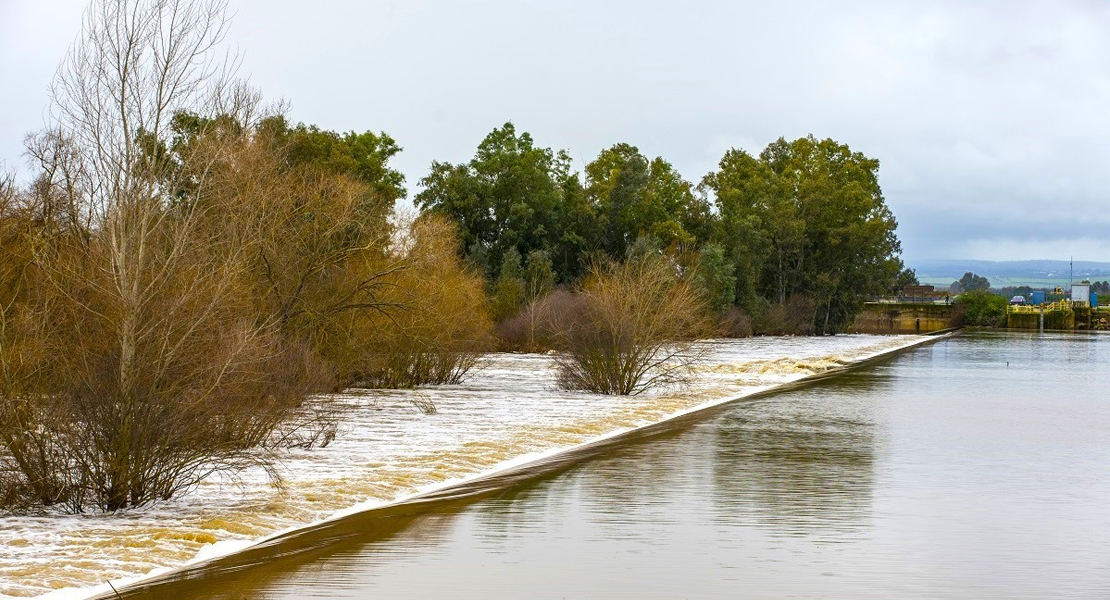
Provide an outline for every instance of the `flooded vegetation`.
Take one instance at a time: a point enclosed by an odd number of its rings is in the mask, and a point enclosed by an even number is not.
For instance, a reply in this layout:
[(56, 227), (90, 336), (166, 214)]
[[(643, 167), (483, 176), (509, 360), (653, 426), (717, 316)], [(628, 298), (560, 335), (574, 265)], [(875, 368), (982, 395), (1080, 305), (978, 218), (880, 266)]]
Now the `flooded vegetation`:
[[(405, 177), (389, 163), (402, 149), (386, 132), (340, 133), (289, 121), (283, 104), (269, 104), (237, 74), (235, 56), (228, 51), (229, 12), (226, 0), (90, 0), (78, 35), (51, 80), (47, 125), (25, 138), (32, 179), (0, 178), (0, 510), (14, 514), (113, 512), (176, 500), (212, 478), (235, 478), (259, 467), (281, 485), (276, 467), (288, 450), (331, 444), (350, 405), (322, 405), (329, 393), (351, 388), (403, 388), (462, 383), (484, 354), (495, 349), (554, 350), (561, 388), (631, 396), (689, 380), (699, 341), (723, 335), (840, 333), (852, 321), (866, 295), (890, 288), (903, 272), (895, 223), (877, 182), (878, 161), (827, 138), (778, 139), (757, 157), (733, 148), (698, 187), (662, 158), (649, 159), (633, 145), (618, 142), (576, 173), (567, 152), (544, 148), (510, 122), (490, 132), (466, 164), (433, 162), (414, 199), (418, 215), (396, 210), (406, 196)], [(436, 404), (417, 400), (413, 404), (432, 414)]]
[[(708, 343), (693, 385), (680, 390), (657, 390), (637, 396), (612, 396), (560, 391), (555, 387), (555, 363), (549, 356), (502, 354), (488, 356), (467, 383), (412, 390), (366, 391), (331, 397), (345, 406), (340, 435), (324, 449), (290, 451), (277, 467), (284, 485), (276, 489), (263, 469), (250, 470), (235, 477), (207, 479), (187, 496), (111, 515), (5, 517), (0, 522), (0, 594), (29, 597), (57, 588), (82, 588), (119, 580), (249, 546), (260, 538), (346, 512), (363, 510), (424, 490), (527, 461), (616, 432), (650, 424), (695, 407), (749, 394), (920, 341), (919, 337), (841, 336), (827, 338), (756, 338)], [(414, 399), (433, 402), (437, 413), (427, 415), (412, 404)]]
[(1110, 449), (1106, 442), (1110, 413), (1098, 374), (1110, 369), (1110, 338), (1098, 335), (981, 333), (960, 335), (793, 390), (729, 404), (638, 438), (599, 448), (578, 464), (537, 466), (521, 481), (488, 481), (484, 499), (466, 502), (444, 494), (438, 501), (335, 523), (329, 530), (243, 560), (196, 571), (188, 578), (124, 595), (129, 598), (289, 600), (296, 598), (437, 597), (475, 598), (564, 597), (651, 598), (819, 597), (836, 599), (935, 598), (1102, 598), (1110, 591), (1105, 558), (1110, 552)]

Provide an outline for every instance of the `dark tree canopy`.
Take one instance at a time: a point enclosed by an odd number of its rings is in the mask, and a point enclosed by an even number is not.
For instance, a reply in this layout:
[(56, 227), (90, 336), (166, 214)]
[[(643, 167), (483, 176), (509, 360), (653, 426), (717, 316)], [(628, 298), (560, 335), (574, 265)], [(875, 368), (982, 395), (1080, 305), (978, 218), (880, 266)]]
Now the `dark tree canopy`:
[(900, 271), (895, 279), (892, 293), (897, 294), (907, 287), (921, 285), (916, 275), (915, 269), (905, 268), (901, 271)]
[[(717, 311), (736, 304), (755, 318), (776, 306), (792, 308), (791, 322), (806, 323), (805, 330), (818, 334), (836, 333), (853, 319), (865, 298), (882, 295), (917, 279), (913, 272), (903, 269), (894, 218), (884, 200), (878, 181), (879, 162), (835, 141), (806, 137), (791, 141), (779, 138), (756, 157), (742, 150), (728, 150), (716, 170), (704, 177), (697, 190), (664, 158), (649, 158), (631, 144), (619, 143), (604, 150), (584, 168), (584, 178), (572, 171), (567, 153), (536, 145), (531, 136), (508, 123), (488, 134), (468, 164), (434, 163), (415, 201), (419, 208), (443, 214), (458, 224), (467, 259), (496, 283), (506, 255), (514, 265), (539, 251), (550, 259), (555, 283), (575, 283), (594, 259), (627, 260), (637, 243), (650, 242), (660, 250), (679, 257), (699, 279)], [(501, 283), (507, 295), (513, 276)]]
[(671, 164), (660, 158), (650, 160), (633, 145), (622, 143), (602, 151), (596, 159), (586, 166), (587, 194), (599, 217), (600, 227), (604, 234), (601, 247), (610, 257), (624, 259), (629, 248), (639, 237), (652, 236), (665, 247), (682, 246), (694, 247), (708, 237), (711, 216), (708, 202), (694, 195), (691, 184), (683, 179)]
[(1006, 326), (1006, 317), (1007, 299), (983, 289), (976, 289), (963, 292), (956, 300), (956, 305), (962, 310), (965, 324), (975, 326), (986, 326), (991, 327)]
[(975, 291), (984, 291), (989, 290), (991, 285), (988, 278), (967, 271), (960, 279), (952, 284), (951, 288), (956, 294)]
[(570, 172), (570, 158), (564, 153), (536, 146), (529, 133), (518, 133), (510, 122), (493, 131), (481, 142), (472, 160), (468, 164), (433, 163), (430, 174), (420, 181), (423, 190), (414, 198), (419, 208), (443, 214), (457, 223), (468, 255), (480, 257), (480, 264), (489, 270), (488, 275), (496, 276), (503, 257), (511, 250), (524, 257), (537, 250), (547, 252), (561, 268), (560, 278), (578, 274), (581, 265), (571, 256), (586, 253), (593, 238), (591, 210), (584, 203), (576, 175)]
[(699, 292), (707, 305), (714, 313), (721, 314), (729, 310), (735, 302), (736, 287), (735, 266), (727, 261), (723, 247), (718, 244), (709, 244), (702, 248), (696, 268), (694, 279), (695, 287)]
[(268, 136), (274, 143), (282, 145), (291, 164), (314, 164), (333, 172), (343, 174), (370, 185), (391, 206), (397, 200), (405, 196), (404, 177), (400, 172), (389, 167), (388, 162), (401, 151), (394, 139), (384, 132), (376, 134), (370, 131), (359, 133), (352, 131), (342, 134), (301, 123), (291, 127), (284, 117), (276, 116), (264, 120), (258, 127), (259, 131)]
[(811, 331), (820, 334), (836, 333), (854, 317), (864, 299), (886, 293), (903, 267), (898, 255), (901, 249), (895, 233), (896, 221), (886, 205), (877, 178), (879, 162), (830, 139), (820, 140), (810, 136), (789, 142), (781, 138), (770, 145), (756, 158), (741, 150), (730, 150), (720, 162), (718, 171), (708, 174), (701, 185), (716, 196), (719, 216), (717, 236), (737, 270), (737, 298), (749, 312), (758, 312), (762, 303), (786, 304), (793, 297), (805, 298), (811, 306)]
[(366, 186), (362, 204), (363, 217), (383, 226), (398, 199), (405, 198), (404, 175), (388, 164), (401, 150), (394, 139), (384, 132), (376, 134), (369, 131), (360, 134), (353, 131), (343, 134), (300, 123), (292, 127), (282, 115), (270, 116), (251, 126), (245, 125), (227, 114), (210, 118), (186, 111), (175, 114), (171, 122), (171, 135), (168, 144), (146, 137), (144, 145), (146, 151), (159, 157), (162, 168), (179, 187), (175, 194), (181, 200), (195, 195), (189, 183), (197, 177), (181, 177), (180, 171), (186, 168), (200, 136), (219, 137), (231, 140), (244, 135), (264, 142), (283, 159), (284, 166), (289, 169), (305, 169), (347, 177)]

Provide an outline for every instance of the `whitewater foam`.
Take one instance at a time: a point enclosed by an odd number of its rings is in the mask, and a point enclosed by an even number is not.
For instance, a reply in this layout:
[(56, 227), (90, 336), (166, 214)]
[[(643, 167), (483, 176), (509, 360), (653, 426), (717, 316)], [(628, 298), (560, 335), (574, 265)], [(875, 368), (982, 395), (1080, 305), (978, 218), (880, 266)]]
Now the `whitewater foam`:
[[(339, 397), (351, 408), (345, 436), (323, 450), (293, 452), (283, 465), (286, 489), (276, 491), (261, 473), (247, 474), (236, 484), (211, 482), (172, 502), (109, 516), (8, 517), (0, 520), (0, 595), (24, 597), (47, 593), (43, 598), (83, 598), (111, 591), (103, 581), (110, 579), (117, 588), (150, 579), (172, 568), (202, 563), (249, 548), (302, 528), (392, 504), (546, 458), (636, 429), (930, 340), (919, 336), (839, 336), (832, 338), (763, 338), (709, 342), (709, 355), (693, 387), (627, 398), (563, 392), (552, 388), (551, 357), (540, 355), (492, 355), (477, 376), (464, 385), (427, 388), (420, 391), (363, 391)], [(433, 416), (413, 411), (408, 399), (417, 393), (434, 401), (440, 410)], [(156, 538), (155, 546), (128, 544)]]

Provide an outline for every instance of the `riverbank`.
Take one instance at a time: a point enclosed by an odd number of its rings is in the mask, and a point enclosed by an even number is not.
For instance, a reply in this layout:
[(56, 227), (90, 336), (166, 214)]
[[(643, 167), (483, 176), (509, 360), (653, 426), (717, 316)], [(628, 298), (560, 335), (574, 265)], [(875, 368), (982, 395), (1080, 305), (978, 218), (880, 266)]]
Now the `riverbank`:
[[(763, 392), (930, 340), (922, 337), (837, 336), (830, 338), (760, 338), (714, 342), (693, 386), (681, 392), (666, 391), (629, 399), (555, 391), (550, 379), (550, 358), (538, 355), (495, 355), (487, 358), (482, 370), (464, 385), (436, 387), (407, 392), (367, 391), (340, 397), (352, 410), (339, 438), (327, 449), (294, 453), (282, 466), (286, 489), (274, 490), (261, 473), (249, 474), (238, 481), (211, 482), (173, 502), (110, 516), (56, 517), (10, 517), (0, 521), (0, 584), (5, 595), (31, 596), (54, 589), (70, 588), (51, 597), (76, 597), (107, 590), (103, 580), (125, 584), (164, 573), (166, 569), (195, 564), (273, 540), (314, 523), (442, 489), (712, 405)], [(412, 408), (414, 398), (434, 402), (439, 412), (429, 415)]]

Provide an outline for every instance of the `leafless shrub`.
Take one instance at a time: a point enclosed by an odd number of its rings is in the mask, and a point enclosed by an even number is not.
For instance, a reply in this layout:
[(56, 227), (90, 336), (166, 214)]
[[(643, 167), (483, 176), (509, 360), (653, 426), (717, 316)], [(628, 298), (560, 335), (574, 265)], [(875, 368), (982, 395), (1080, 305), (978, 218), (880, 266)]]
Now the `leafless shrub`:
[[(209, 196), (207, 164), (171, 165), (163, 148), (171, 116), (185, 108), (237, 113), (227, 99), (246, 99), (224, 79), (226, 62), (212, 53), (227, 26), (219, 0), (95, 0), (86, 13), (83, 33), (58, 72), (53, 88), (55, 127), (29, 139), (30, 152), (44, 170), (30, 190), (13, 201), (6, 187), (0, 213), (0, 243), (6, 247), (0, 262), (0, 444), (10, 482), (4, 486), (42, 505), (60, 505), (74, 512), (93, 507), (111, 511), (171, 497), (216, 472), (234, 473), (254, 465), (269, 468), (272, 456), (262, 447), (277, 426), (292, 416), (321, 375), (296, 344), (290, 344), (276, 321), (260, 312), (252, 286), (253, 242), (211, 227)], [(194, 201), (179, 202), (178, 191), (187, 189)]]
[(496, 324), (494, 332), (499, 350), (522, 352), (535, 350), (530, 346), (533, 338), (531, 328), (532, 319), (529, 313), (535, 307), (529, 306), (519, 313)]
[[(388, 202), (371, 186), (319, 166), (297, 164), (265, 129), (257, 95), (229, 77), (236, 62), (217, 50), (227, 26), (224, 0), (92, 0), (81, 35), (55, 77), (51, 128), (26, 140), (42, 174), (27, 190), (17, 190), (9, 179), (0, 180), (0, 499), (10, 504), (55, 505), (75, 512), (94, 507), (111, 511), (171, 497), (215, 473), (234, 474), (254, 465), (273, 473), (274, 452), (282, 448), (326, 445), (337, 432), (335, 412), (325, 404), (304, 402), (312, 393), (362, 380), (392, 387), (457, 382), (475, 366), (488, 341), (489, 324), (481, 278), (465, 270), (457, 258), (453, 230), (435, 219), (420, 220), (410, 231), (411, 244), (392, 249)], [(182, 137), (181, 121), (192, 128)]]
[(542, 352), (556, 349), (558, 341), (559, 325), (572, 319), (582, 308), (580, 296), (560, 286), (553, 291), (528, 303), (519, 313), (499, 323), (495, 330), (499, 345), (502, 350), (528, 352)]
[(240, 260), (211, 251), (218, 246), (213, 240), (183, 240), (179, 229), (168, 226), (157, 236), (144, 236), (150, 263), (132, 271), (145, 290), (137, 296), (119, 295), (115, 277), (106, 276), (99, 266), (109, 262), (110, 242), (95, 236), (85, 255), (68, 250), (60, 252), (50, 270), (60, 274), (48, 289), (43, 319), (52, 324), (49, 369), (56, 384), (47, 394), (66, 403), (60, 413), (75, 419), (67, 439), (79, 472), (85, 473), (92, 503), (109, 511), (170, 497), (216, 472), (234, 471), (267, 461), (255, 450), (303, 399), (312, 381), (291, 367), (290, 350), (283, 342), (276, 326), (257, 323)]
[(763, 335), (809, 335), (813, 329), (812, 319), (814, 312), (814, 303), (809, 299), (800, 295), (794, 295), (787, 298), (784, 304), (771, 304), (764, 314), (754, 321), (753, 325), (756, 333)]
[(40, 294), (42, 275), (37, 265), (36, 251), (41, 239), (56, 228), (52, 201), (54, 187), (39, 180), (31, 191), (17, 189), (13, 177), (0, 179), (0, 458), (2, 507), (14, 510), (33, 504), (55, 504), (67, 501), (75, 495), (75, 473), (68, 467), (73, 451), (65, 442), (72, 426), (65, 417), (65, 403), (48, 392), (50, 351), (47, 324), (41, 317), (42, 305)]
[(359, 357), (357, 382), (363, 386), (379, 388), (408, 388), (429, 384), (458, 384), (478, 363), (491, 344), (491, 324), (487, 313), (484, 286), (481, 276), (467, 270), (458, 257), (454, 227), (435, 215), (426, 215), (412, 223), (407, 234), (411, 238), (402, 245), (408, 252), (400, 258), (407, 267), (392, 276), (383, 296), (393, 305), (405, 308), (386, 314), (374, 315), (362, 324), (368, 329), (354, 331), (366, 352)]
[(704, 304), (689, 282), (678, 278), (673, 264), (665, 258), (652, 255), (630, 260), (621, 264), (594, 267), (582, 291), (576, 295), (578, 306), (564, 315), (554, 324), (558, 346), (562, 352), (557, 359), (559, 385), (565, 389), (575, 389), (607, 394), (636, 395), (658, 385), (681, 383), (690, 373), (690, 365), (701, 355), (694, 341), (713, 329)]
[(254, 129), (232, 121), (197, 139), (186, 153), (207, 168), (208, 192), (197, 199), (205, 209), (206, 228), (219, 231), (222, 239), (233, 240), (249, 249), (249, 280), (259, 318), (274, 320), (284, 338), (311, 346), (332, 372), (336, 390), (354, 383), (367, 348), (378, 336), (380, 322), (390, 323), (395, 314), (408, 310), (408, 300), (391, 293), (408, 265), (403, 257), (390, 252), (392, 229), (386, 218), (390, 207), (372, 187), (351, 178), (310, 165), (291, 165), (280, 143), (270, 138), (265, 127)]
[(751, 317), (738, 307), (732, 307), (724, 314), (720, 320), (720, 329), (725, 336), (732, 338), (741, 338), (753, 336), (754, 332)]
[(410, 397), (410, 401), (419, 411), (426, 415), (433, 415), (438, 413), (438, 410), (435, 404), (431, 398), (423, 394), (416, 394)]
[(289, 449), (296, 448), (303, 449), (326, 448), (339, 434), (340, 413), (326, 399), (320, 398), (315, 401), (310, 400), (293, 415), (278, 425), (267, 440), (263, 441), (263, 447), (270, 449)]
[(37, 504), (17, 469), (10, 465), (0, 465), (0, 510), (12, 513), (23, 513), (32, 509)]

